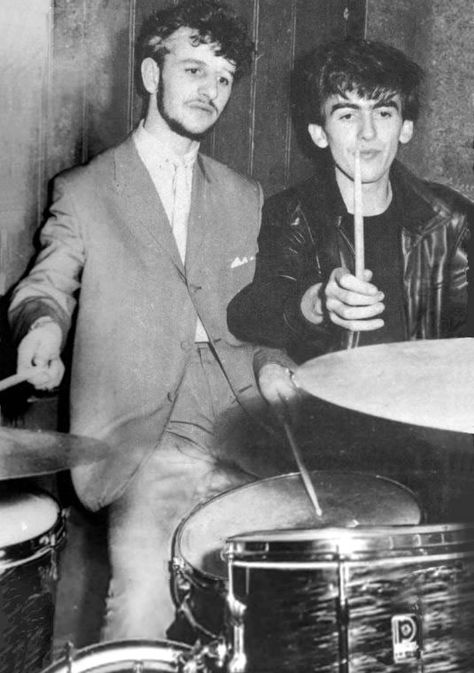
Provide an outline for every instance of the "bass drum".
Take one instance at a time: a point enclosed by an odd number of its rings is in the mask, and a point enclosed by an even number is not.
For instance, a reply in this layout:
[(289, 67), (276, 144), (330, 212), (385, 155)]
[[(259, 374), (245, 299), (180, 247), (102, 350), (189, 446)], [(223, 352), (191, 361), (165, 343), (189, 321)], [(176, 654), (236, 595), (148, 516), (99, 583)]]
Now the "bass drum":
[(52, 649), (57, 575), (58, 551), (65, 537), (64, 517), (57, 502), (49, 495), (41, 491), (21, 492), (9, 484), (0, 484), (0, 673), (36, 673), (49, 663)]
[(356, 472), (314, 471), (311, 476), (323, 513), (321, 517), (317, 517), (308, 498), (299, 474), (288, 474), (257, 481), (220, 494), (194, 509), (181, 523), (174, 536), (172, 558), (172, 589), (178, 615), (184, 615), (194, 633), (211, 638), (223, 632), (225, 617), (225, 602), (227, 587), (227, 568), (222, 556), (226, 539), (240, 533), (257, 530), (338, 526), (356, 527), (362, 525), (412, 525), (421, 523), (422, 514), (415, 496), (405, 487), (389, 479)]
[(236, 673), (371, 673), (472, 673), (474, 664), (474, 524), (445, 524), (438, 525), (295, 531), (271, 531), (238, 536), (228, 541), (226, 552), (229, 566), (228, 615), (228, 639), (232, 653), (229, 669)]
[(149, 673), (153, 672), (166, 673), (190, 673), (205, 672), (206, 668), (194, 658), (193, 650), (188, 646), (170, 641), (123, 640), (95, 645), (72, 652), (67, 652), (64, 658), (46, 669), (43, 673)]

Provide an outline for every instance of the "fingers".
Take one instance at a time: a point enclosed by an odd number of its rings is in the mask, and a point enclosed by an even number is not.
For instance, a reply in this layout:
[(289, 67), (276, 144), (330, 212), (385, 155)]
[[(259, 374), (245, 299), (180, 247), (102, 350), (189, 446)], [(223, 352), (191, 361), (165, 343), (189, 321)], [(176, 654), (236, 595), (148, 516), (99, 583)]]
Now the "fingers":
[(49, 361), (41, 366), (36, 364), (34, 366), (35, 371), (32, 372), (32, 376), (28, 380), (37, 390), (51, 390), (59, 386), (64, 373), (64, 366), (62, 362), (59, 358)]
[(271, 363), (264, 365), (260, 371), (259, 376), (259, 387), (263, 397), (271, 406), (277, 417), (282, 421), (291, 420), (295, 418), (299, 404), (300, 393), (293, 382), (290, 371), (285, 367), (278, 364)]
[(326, 307), (332, 322), (347, 329), (355, 331), (370, 331), (382, 327), (385, 321), (380, 317), (385, 309), (385, 304), (383, 303), (384, 295), (371, 281), (372, 277), (370, 270), (364, 270), (364, 279), (359, 279), (341, 267), (333, 271), (325, 289)]
[(61, 332), (57, 325), (46, 325), (30, 331), (19, 344), (18, 353), (17, 369), (19, 373), (31, 369), (31, 375), (27, 380), (36, 388), (40, 390), (50, 390), (58, 386), (64, 374), (64, 366), (60, 358)]

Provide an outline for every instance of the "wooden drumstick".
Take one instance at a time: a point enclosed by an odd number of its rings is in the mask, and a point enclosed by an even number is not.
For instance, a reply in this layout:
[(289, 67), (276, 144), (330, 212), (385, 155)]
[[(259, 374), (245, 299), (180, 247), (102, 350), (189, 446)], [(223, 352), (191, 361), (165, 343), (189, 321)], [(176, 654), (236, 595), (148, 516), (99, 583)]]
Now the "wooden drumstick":
[[(35, 368), (31, 368), (5, 378), (0, 381), (0, 391), (3, 391), (9, 388), (24, 382), (28, 380), (35, 372)], [(36, 369), (36, 373), (40, 373), (37, 371)]]
[(300, 450), (296, 442), (291, 428), (288, 422), (284, 420), (283, 424), (287, 438), (291, 448), (301, 476), (305, 489), (318, 517), (322, 517), (322, 511), (309, 473), (303, 461)]
[(364, 254), (364, 225), (363, 214), (362, 191), (362, 185), (360, 159), (360, 150), (358, 146), (355, 152), (354, 175), (354, 236), (355, 258), (355, 277), (362, 280), (365, 265)]

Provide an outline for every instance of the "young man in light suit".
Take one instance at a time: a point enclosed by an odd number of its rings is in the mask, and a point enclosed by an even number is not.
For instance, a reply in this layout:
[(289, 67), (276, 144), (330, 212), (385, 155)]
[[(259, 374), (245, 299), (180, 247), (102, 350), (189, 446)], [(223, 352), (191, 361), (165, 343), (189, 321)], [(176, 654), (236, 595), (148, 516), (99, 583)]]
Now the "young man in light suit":
[(231, 469), (232, 457), (220, 460), (214, 425), (223, 412), (237, 411), (257, 395), (251, 366), (252, 350), (231, 337), (226, 325), (226, 303), (252, 279), (262, 195), (260, 185), (199, 153), (199, 142), (219, 118), (229, 100), (233, 84), (251, 60), (254, 47), (239, 19), (217, 0), (189, 0), (154, 14), (143, 31), (141, 73), (148, 100), (147, 114), (135, 131), (121, 144), (97, 156), (88, 165), (65, 172), (56, 179), (50, 216), (41, 233), (42, 249), (31, 272), (16, 288), (10, 308), (10, 321), (19, 344), (18, 370), (34, 366), (37, 372), (30, 380), (37, 388), (50, 389), (58, 385), (64, 370), (60, 354), (76, 311), (70, 394), (70, 429), (72, 433), (103, 439), (112, 447), (111, 457), (99, 464), (73, 468), (74, 486), (83, 503), (93, 511), (108, 505), (111, 576), (103, 638), (163, 638), (173, 616), (168, 567), (172, 535), (183, 516), (198, 502), (251, 477), (243, 471)]

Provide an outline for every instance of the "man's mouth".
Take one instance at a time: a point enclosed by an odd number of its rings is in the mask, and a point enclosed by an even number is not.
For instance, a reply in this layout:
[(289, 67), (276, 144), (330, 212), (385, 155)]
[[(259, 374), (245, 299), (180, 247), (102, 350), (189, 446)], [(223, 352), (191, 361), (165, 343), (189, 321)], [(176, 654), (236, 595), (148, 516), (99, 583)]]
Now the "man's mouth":
[(375, 158), (380, 154), (379, 150), (361, 150), (360, 152), (360, 156), (361, 160), (365, 160), (367, 161), (371, 160)]
[(215, 108), (212, 104), (206, 103), (202, 101), (189, 101), (188, 106), (194, 109), (197, 109), (206, 113), (210, 114), (214, 114), (216, 113), (216, 109)]

